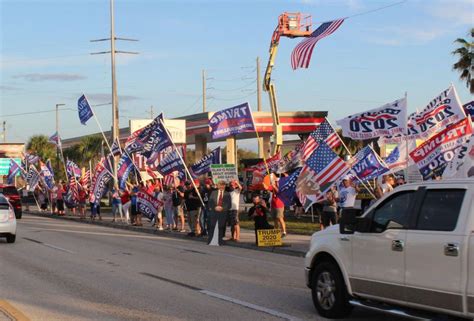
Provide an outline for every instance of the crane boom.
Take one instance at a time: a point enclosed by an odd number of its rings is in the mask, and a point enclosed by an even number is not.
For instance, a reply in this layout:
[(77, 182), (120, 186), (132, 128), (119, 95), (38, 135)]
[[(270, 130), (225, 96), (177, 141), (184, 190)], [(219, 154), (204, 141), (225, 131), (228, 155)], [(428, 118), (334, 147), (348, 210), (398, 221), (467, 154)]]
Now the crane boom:
[(273, 33), (270, 45), (269, 54), (269, 58), (266, 69), (263, 84), (264, 91), (268, 92), (273, 123), (274, 135), (274, 143), (272, 153), (273, 155), (279, 152), (283, 142), (282, 127), (280, 121), (278, 107), (276, 98), (275, 87), (271, 79), (271, 75), (275, 61), (281, 36), (292, 38), (301, 37), (308, 37), (312, 34), (311, 27), (311, 16), (298, 13), (287, 13), (285, 12), (278, 17), (278, 24)]

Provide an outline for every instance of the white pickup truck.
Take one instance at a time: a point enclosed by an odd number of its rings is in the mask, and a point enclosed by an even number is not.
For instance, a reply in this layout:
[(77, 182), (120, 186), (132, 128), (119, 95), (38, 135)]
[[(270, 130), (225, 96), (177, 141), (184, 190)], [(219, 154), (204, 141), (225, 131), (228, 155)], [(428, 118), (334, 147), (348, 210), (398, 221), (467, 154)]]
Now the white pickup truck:
[(349, 210), (342, 215), (340, 224), (313, 234), (310, 247), (305, 259), (306, 283), (311, 290), (314, 304), (320, 315), (330, 318), (339, 318), (349, 315), (353, 306), (358, 305), (409, 315), (432, 313), (474, 319), (474, 179), (425, 182), (400, 186), (373, 204), (362, 216), (356, 217), (355, 210)]

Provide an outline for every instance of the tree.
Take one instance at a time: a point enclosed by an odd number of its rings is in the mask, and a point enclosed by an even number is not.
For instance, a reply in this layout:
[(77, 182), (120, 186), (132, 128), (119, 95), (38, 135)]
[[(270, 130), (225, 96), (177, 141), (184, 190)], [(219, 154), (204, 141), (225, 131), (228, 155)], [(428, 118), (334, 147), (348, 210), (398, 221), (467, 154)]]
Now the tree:
[[(100, 135), (89, 135), (84, 137), (83, 137), (77, 146), (77, 151), (79, 154), (79, 158), (80, 159), (76, 160), (84, 166), (86, 166), (90, 160), (94, 163), (98, 161), (102, 155), (102, 148), (103, 140)], [(108, 154), (110, 152), (107, 146), (104, 146), (104, 153)]]
[(34, 154), (38, 155), (44, 162), (48, 159), (54, 160), (56, 154), (56, 147), (54, 144), (50, 143), (48, 137), (44, 135), (33, 135), (29, 140), (27, 144), (27, 151)]
[[(343, 137), (342, 134), (342, 129), (337, 129), (338, 136), (339, 135), (342, 139), (342, 140), (351, 154), (351, 155), (355, 155), (358, 151), (364, 147), (364, 141), (360, 140), (354, 140), (349, 137)], [(335, 150), (338, 155), (342, 157), (343, 157), (349, 154), (348, 153), (343, 145), (342, 144)]]
[(469, 89), (471, 94), (474, 94), (474, 79), (472, 76), (474, 54), (473, 50), (474, 44), (472, 40), (474, 37), (474, 28), (472, 28), (469, 33), (471, 37), (471, 42), (461, 38), (457, 39), (453, 42), (461, 46), (452, 52), (452, 54), (458, 56), (459, 60), (453, 65), (453, 70), (460, 72), (460, 79), (466, 82), (466, 85)]

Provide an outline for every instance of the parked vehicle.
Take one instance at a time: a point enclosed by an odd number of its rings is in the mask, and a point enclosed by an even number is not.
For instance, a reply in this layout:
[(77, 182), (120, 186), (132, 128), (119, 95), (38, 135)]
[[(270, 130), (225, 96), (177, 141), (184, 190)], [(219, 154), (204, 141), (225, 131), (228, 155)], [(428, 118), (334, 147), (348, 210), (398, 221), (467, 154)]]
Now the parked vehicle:
[(6, 185), (0, 184), (0, 193), (1, 193), (6, 197), (13, 207), (14, 209), (15, 215), (17, 219), (21, 219), (22, 215), (22, 207), (21, 198), (19, 193), (17, 189), (14, 185)]
[(0, 237), (6, 237), (7, 243), (14, 243), (16, 239), (16, 220), (15, 213), (13, 207), (6, 197), (2, 194), (0, 194)]
[(321, 316), (331, 318), (346, 317), (354, 304), (406, 314), (433, 313), (468, 318), (474, 318), (474, 201), (474, 179), (425, 182), (400, 186), (373, 204), (360, 218), (355, 210), (349, 210), (343, 213), (340, 223), (313, 234), (310, 247), (305, 260), (306, 283), (311, 288), (314, 305)]

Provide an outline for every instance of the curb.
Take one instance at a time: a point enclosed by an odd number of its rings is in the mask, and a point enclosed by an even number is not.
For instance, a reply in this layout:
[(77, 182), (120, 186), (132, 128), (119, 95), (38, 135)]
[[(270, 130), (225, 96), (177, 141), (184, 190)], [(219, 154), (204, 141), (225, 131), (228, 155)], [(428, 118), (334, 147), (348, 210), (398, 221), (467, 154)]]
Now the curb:
[[(39, 212), (24, 211), (24, 213), (30, 214), (36, 216), (75, 222), (85, 224), (95, 225), (112, 228), (148, 234), (174, 238), (178, 238), (192, 241), (205, 243), (207, 239), (201, 238), (190, 238), (185, 234), (171, 233), (154, 229), (144, 229), (136, 226), (116, 224), (109, 222), (94, 220), (96, 221), (84, 220), (79, 220), (74, 217), (60, 216), (55, 215), (38, 213)], [(306, 253), (304, 252), (291, 249), (284, 245), (281, 247), (258, 247), (252, 244), (244, 243), (227, 242), (225, 246), (235, 247), (278, 254), (296, 257), (304, 257)]]

